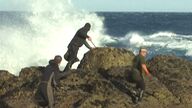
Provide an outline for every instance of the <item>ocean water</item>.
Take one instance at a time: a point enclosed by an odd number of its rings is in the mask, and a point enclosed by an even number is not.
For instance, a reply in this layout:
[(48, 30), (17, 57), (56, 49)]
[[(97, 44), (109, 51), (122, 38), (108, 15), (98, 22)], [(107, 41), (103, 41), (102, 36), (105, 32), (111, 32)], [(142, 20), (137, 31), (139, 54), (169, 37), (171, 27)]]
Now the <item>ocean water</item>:
[(130, 49), (134, 52), (137, 53), (140, 46), (146, 46), (149, 50), (148, 59), (156, 55), (163, 54), (167, 54), (179, 56), (187, 59), (192, 60), (192, 13), (156, 13), (144, 12), (146, 13), (138, 12), (127, 13), (125, 12), (109, 12), (103, 13), (98, 13), (99, 16), (104, 16), (105, 20), (104, 19), (104, 24), (106, 29), (106, 33), (111, 36), (113, 37), (113, 39), (117, 40), (117, 42), (112, 44), (108, 44), (107, 46), (122, 47)]
[[(36, 6), (32, 12), (0, 12), (0, 51), (1, 49), (0, 57), (0, 70), (7, 70), (13, 74), (18, 75), (20, 70), (25, 67), (34, 66), (45, 66), (51, 58), (58, 54), (63, 56), (67, 49), (67, 45), (73, 37), (76, 31), (81, 27), (87, 22), (90, 22), (92, 26), (91, 30), (88, 35), (92, 36), (94, 43), (99, 47), (111, 47), (126, 48), (133, 51), (136, 55), (140, 46), (144, 46), (148, 47), (149, 51), (148, 55), (148, 59), (156, 55), (163, 54), (169, 54), (179, 56), (187, 59), (192, 61), (192, 13), (159, 13), (119, 12), (98, 12), (94, 13), (92, 12), (78, 11), (72, 7), (62, 7), (62, 11), (60, 8), (55, 11), (47, 12), (47, 8), (48, 9), (52, 8), (52, 4), (47, 3), (40, 1), (36, 1), (33, 6)], [(81, 47), (78, 56), (81, 59), (88, 50), (86, 47)], [(60, 68), (62, 69), (65, 67), (66, 61), (63, 61)], [(41, 8), (42, 3), (46, 8)], [(73, 68), (77, 67), (78, 63), (76, 63)]]
[[(93, 41), (98, 47), (103, 45), (102, 43), (110, 42), (115, 42), (109, 35), (105, 34), (104, 24), (103, 22), (103, 18), (98, 16), (96, 13), (92, 13), (81, 10), (77, 10), (71, 3), (70, 0), (49, 0), (49, 2), (46, 0), (29, 0), (28, 10), (31, 10), (28, 12), (0, 12), (0, 52), (1, 50), (0, 57), (0, 70), (6, 70), (13, 74), (18, 75), (21, 69), (26, 67), (33, 66), (46, 66), (49, 60), (55, 57), (55, 55), (59, 55), (63, 56), (67, 50), (67, 46), (77, 30), (87, 22), (91, 22), (92, 28), (88, 34), (88, 35), (93, 36)], [(88, 50), (86, 47), (81, 47), (78, 54), (80, 60)], [(61, 71), (64, 68), (67, 62), (63, 60), (60, 66)], [(73, 65), (73, 68), (76, 68), (78, 66), (79, 62)], [(93, 46), (92, 44), (89, 45)]]

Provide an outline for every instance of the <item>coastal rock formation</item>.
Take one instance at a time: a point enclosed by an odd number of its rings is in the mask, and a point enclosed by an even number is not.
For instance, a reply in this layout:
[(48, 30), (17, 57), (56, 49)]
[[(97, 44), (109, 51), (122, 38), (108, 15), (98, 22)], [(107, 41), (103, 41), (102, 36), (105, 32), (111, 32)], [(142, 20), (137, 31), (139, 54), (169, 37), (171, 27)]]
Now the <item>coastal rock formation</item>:
[[(159, 55), (148, 61), (150, 71), (151, 71), (154, 79), (150, 80), (145, 76), (146, 88), (143, 100), (138, 104), (133, 104), (131, 92), (134, 88), (135, 85), (129, 81), (129, 74), (131, 70), (132, 60), (134, 58), (134, 54), (132, 52), (125, 49), (111, 48), (96, 48), (86, 53), (80, 63), (77, 69), (66, 72), (66, 76), (61, 79), (58, 89), (54, 91), (55, 93), (55, 108), (146, 108), (146, 106), (149, 108), (192, 108), (191, 102), (192, 87), (191, 83), (192, 79), (191, 77), (192, 73), (192, 62), (173, 56), (167, 56)], [(29, 68), (24, 68), (20, 73), (19, 77), (12, 75), (5, 71), (0, 71), (1, 78), (0, 81), (0, 108), (35, 108), (39, 107), (35, 104), (34, 96), (40, 81), (40, 77), (43, 71), (44, 67), (31, 67)]]
[(153, 58), (153, 59), (149, 61), (150, 69), (153, 75), (157, 77), (162, 84), (166, 86), (166, 87), (173, 95), (179, 99), (180, 103), (186, 105), (185, 107), (189, 107), (189, 105), (192, 105), (192, 76), (192, 62), (186, 60), (178, 57), (166, 55), (160, 55), (162, 56), (157, 56)]
[(125, 49), (115, 48), (97, 48), (95, 49), (90, 51), (84, 55), (84, 57), (80, 63), (80, 66), (79, 64), (78, 68), (86, 70), (97, 71), (99, 71), (99, 69), (105, 69), (105, 70), (109, 69), (113, 67), (117, 67), (128, 66), (132, 65), (132, 61), (134, 57), (134, 56), (133, 52), (129, 51)]

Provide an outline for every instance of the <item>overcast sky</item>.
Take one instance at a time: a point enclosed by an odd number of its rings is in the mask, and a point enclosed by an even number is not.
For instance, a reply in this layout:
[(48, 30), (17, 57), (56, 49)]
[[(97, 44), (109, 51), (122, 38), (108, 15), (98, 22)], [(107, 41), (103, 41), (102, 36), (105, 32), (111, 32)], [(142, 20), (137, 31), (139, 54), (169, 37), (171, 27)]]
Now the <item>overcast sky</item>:
[[(153, 11), (172, 12), (192, 12), (192, 0), (72, 0), (73, 5), (78, 9), (82, 9), (90, 11), (142, 11), (140, 12), (147, 11)], [(16, 10), (14, 11), (20, 10), (24, 11), (28, 9), (29, 6), (28, 1), (29, 0), (0, 0), (0, 10), (3, 11)], [(50, 0), (46, 0), (48, 1)]]

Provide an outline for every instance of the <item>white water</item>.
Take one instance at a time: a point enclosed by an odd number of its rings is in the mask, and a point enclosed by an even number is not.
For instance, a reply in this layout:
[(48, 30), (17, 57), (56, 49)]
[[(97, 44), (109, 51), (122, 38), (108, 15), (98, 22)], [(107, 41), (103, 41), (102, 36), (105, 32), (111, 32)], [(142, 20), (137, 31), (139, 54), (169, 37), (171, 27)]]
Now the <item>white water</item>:
[(149, 35), (144, 35), (137, 33), (128, 33), (125, 37), (115, 40), (118, 40), (123, 43), (123, 44), (129, 48), (133, 48), (132, 49), (135, 53), (135, 49), (134, 48), (138, 49), (138, 47), (143, 46), (150, 47), (148, 48), (152, 47), (159, 48), (155, 51), (158, 51), (158, 49), (166, 48), (166, 49), (182, 51), (186, 51), (185, 56), (192, 56), (192, 37), (190, 34), (189, 36), (177, 34), (170, 32), (160, 32)]
[[(22, 27), (0, 27), (0, 51), (1, 49), (0, 58), (0, 70), (7, 70), (13, 74), (18, 75), (21, 69), (25, 67), (36, 66), (43, 66), (47, 65), (48, 61), (58, 54), (63, 56), (67, 49), (67, 45), (73, 37), (76, 31), (81, 27), (87, 22), (90, 22), (92, 26), (91, 30), (88, 34), (93, 38), (93, 42), (98, 46), (101, 46), (106, 43), (114, 42), (114, 40), (110, 38), (111, 36), (106, 35), (102, 17), (98, 17), (95, 13), (91, 13), (84, 11), (75, 9), (72, 4), (70, 0), (29, 0), (28, 2), (30, 7), (28, 8), (34, 13), (29, 17), (28, 15), (26, 18), (30, 25), (30, 29)], [(158, 48), (157, 51), (162, 48), (166, 48), (172, 50), (177, 50), (186, 51), (185, 56), (192, 56), (192, 36), (185, 36), (177, 34), (170, 32), (161, 32), (148, 35), (143, 35), (139, 33), (128, 33), (125, 37), (114, 39), (123, 44), (129, 49), (132, 49), (135, 53), (139, 46), (145, 46)], [(81, 59), (85, 53), (89, 50), (83, 46), (79, 51), (78, 56)], [(62, 70), (65, 66), (66, 62), (64, 59), (61, 65)], [(73, 68), (77, 68), (75, 67), (79, 64), (77, 62)]]
[[(0, 47), (1, 51), (0, 56), (0, 70), (7, 70), (11, 73), (18, 75), (21, 69), (22, 68), (32, 66), (43, 66), (47, 65), (48, 61), (54, 57), (55, 55), (59, 55), (63, 56), (67, 50), (67, 46), (70, 41), (73, 37), (76, 31), (81, 27), (87, 22), (90, 22), (92, 26), (91, 31), (87, 34), (92, 37), (93, 42), (98, 46), (102, 46), (102, 43), (114, 41), (108, 36), (104, 34), (105, 30), (103, 26), (103, 18), (99, 17), (94, 13), (90, 13), (85, 11), (77, 11), (72, 5), (70, 0), (28, 0), (30, 5), (29, 10), (33, 12), (32, 16), (25, 18), (30, 22), (31, 31), (24, 28), (8, 27), (4, 27), (0, 29)], [(81, 47), (78, 56), (81, 59), (84, 53), (88, 51), (88, 49), (84, 47)], [(66, 62), (64, 59), (61, 65), (62, 70), (65, 66)], [(76, 63), (73, 68), (77, 67), (78, 63)]]

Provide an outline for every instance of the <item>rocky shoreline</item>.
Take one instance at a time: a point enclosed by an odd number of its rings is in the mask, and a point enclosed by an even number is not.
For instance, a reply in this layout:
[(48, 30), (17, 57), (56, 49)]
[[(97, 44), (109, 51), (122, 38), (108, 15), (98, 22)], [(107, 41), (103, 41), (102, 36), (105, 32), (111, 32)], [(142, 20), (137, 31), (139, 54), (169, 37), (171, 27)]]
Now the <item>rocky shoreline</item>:
[[(55, 92), (55, 96), (56, 104), (55, 108), (147, 108), (168, 108), (192, 108), (192, 62), (175, 56), (162, 55), (154, 56), (151, 60), (147, 61), (149, 66), (148, 66), (153, 75), (155, 80), (149, 80), (145, 77), (146, 87), (146, 92), (144, 95), (143, 101), (137, 105), (133, 104), (130, 94), (131, 89), (133, 89), (134, 85), (128, 81), (128, 75), (130, 71), (131, 62), (135, 55), (132, 52), (125, 49), (113, 48), (96, 48), (86, 53), (80, 63), (77, 69), (71, 70), (67, 76), (60, 81), (60, 85), (59, 89)], [(14, 76), (6, 71), (0, 71), (0, 108), (37, 108), (34, 99), (34, 95), (37, 89), (40, 79), (41, 74), (44, 67), (29, 67), (21, 70), (19, 77)]]

